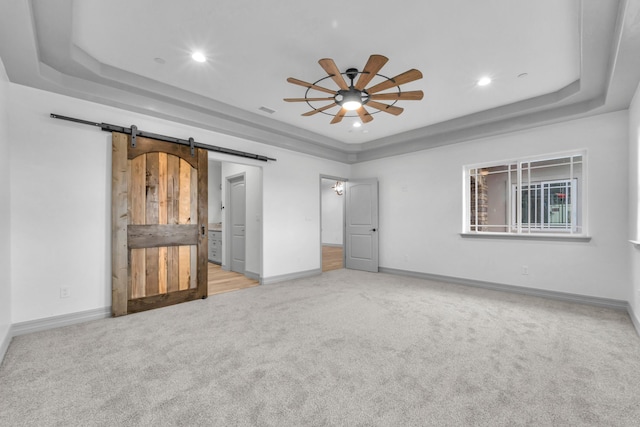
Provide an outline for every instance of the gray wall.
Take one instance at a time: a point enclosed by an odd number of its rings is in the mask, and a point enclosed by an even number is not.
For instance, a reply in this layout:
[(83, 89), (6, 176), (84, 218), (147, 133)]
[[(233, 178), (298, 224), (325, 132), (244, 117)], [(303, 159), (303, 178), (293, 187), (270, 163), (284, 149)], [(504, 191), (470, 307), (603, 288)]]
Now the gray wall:
[(222, 215), (221, 204), (222, 200), (221, 179), (221, 162), (217, 161), (209, 160), (208, 165), (208, 223), (218, 223), (222, 222)]
[[(380, 186), (380, 266), (388, 268), (598, 297), (624, 300), (628, 298), (629, 276), (627, 218), (627, 165), (627, 111), (622, 111), (437, 148), (411, 154), (357, 164), (352, 167), (352, 178), (378, 177)], [(587, 149), (588, 200), (584, 200), (591, 242), (503, 238), (462, 238), (463, 168), (468, 165), (571, 151)], [(529, 275), (522, 275), (522, 266), (528, 266)]]

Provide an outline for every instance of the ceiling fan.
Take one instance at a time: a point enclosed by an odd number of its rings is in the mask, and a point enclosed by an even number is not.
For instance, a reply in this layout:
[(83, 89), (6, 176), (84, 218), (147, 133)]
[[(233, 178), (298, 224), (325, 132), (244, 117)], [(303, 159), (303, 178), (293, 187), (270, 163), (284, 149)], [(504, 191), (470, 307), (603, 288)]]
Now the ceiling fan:
[[(309, 83), (290, 77), (286, 80), (290, 83), (308, 88), (303, 98), (285, 98), (284, 101), (291, 102), (305, 102), (314, 109), (302, 114), (302, 116), (310, 116), (320, 113), (334, 116), (330, 124), (339, 123), (349, 111), (355, 111), (364, 124), (373, 120), (372, 114), (382, 111), (395, 115), (401, 114), (405, 110), (394, 105), (398, 100), (420, 100), (424, 97), (422, 90), (402, 92), (399, 86), (423, 78), (422, 74), (419, 70), (411, 69), (392, 78), (377, 74), (389, 59), (384, 56), (375, 54), (370, 56), (363, 70), (359, 71), (355, 68), (349, 68), (342, 74), (333, 60), (329, 58), (322, 59), (318, 61), (328, 75), (313, 83)], [(338, 86), (340, 90), (332, 90), (317, 84), (330, 77)], [(330, 94), (332, 97), (312, 97), (312, 90)], [(384, 80), (371, 87), (365, 88), (377, 75)], [(310, 102), (321, 102), (326, 101), (331, 103), (318, 108), (314, 107)], [(335, 114), (325, 112), (336, 106), (342, 108)], [(371, 113), (363, 107), (366, 105), (380, 111)], [(397, 91), (379, 93), (395, 87)], [(344, 80), (343, 74), (350, 80), (349, 84)], [(378, 102), (384, 100), (393, 102), (389, 104)], [(354, 83), (354, 79), (359, 76), (358, 80)]]

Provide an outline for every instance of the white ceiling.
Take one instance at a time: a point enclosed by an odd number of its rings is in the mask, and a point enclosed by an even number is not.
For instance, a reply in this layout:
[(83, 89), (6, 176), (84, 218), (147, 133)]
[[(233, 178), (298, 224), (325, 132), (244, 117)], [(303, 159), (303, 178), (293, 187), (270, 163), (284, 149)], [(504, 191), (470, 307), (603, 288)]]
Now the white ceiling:
[[(261, 105), (277, 111), (270, 117), (347, 143), (364, 142), (555, 91), (579, 79), (579, 1), (572, 0), (515, 1), (511, 0), (475, 1), (415, 1), (404, 7), (390, 7), (387, 0), (345, 1), (332, 0), (310, 7), (308, 2), (285, 0), (274, 1), (236, 0), (192, 0), (185, 3), (172, 0), (109, 0), (83, 0), (74, 6), (72, 40), (77, 46), (102, 63), (221, 101), (255, 113)], [(287, 76), (313, 82), (327, 75), (317, 62), (320, 58), (332, 57), (343, 73), (349, 66), (361, 69), (373, 53), (386, 55), (390, 60), (380, 73), (392, 77), (411, 68), (421, 70), (425, 78), (402, 87), (407, 90), (422, 89), (427, 95), (421, 102), (398, 102), (406, 111), (398, 117), (380, 113), (358, 132), (351, 132), (353, 119), (333, 126), (329, 124), (331, 117), (320, 114), (307, 118), (300, 115), (311, 109), (305, 104), (284, 103), (283, 97), (303, 97), (306, 89), (286, 83)], [(191, 50), (205, 51), (210, 60), (203, 65), (190, 59)], [(492, 87), (477, 88), (474, 82), (485, 74), (495, 78)], [(163, 58), (167, 62), (160, 66), (153, 58)], [(337, 90), (333, 82), (327, 81), (324, 86)], [(525, 79), (516, 77), (523, 72), (529, 73)]]
[[(623, 108), (629, 97), (623, 89), (637, 83), (638, 30), (638, 0), (445, 0), (390, 2), (381, 0), (305, 2), (301, 1), (209, 0), (79, 0), (14, 0), (0, 6), (0, 56), (12, 81), (137, 111), (153, 114), (272, 144), (350, 162), (419, 149), (512, 129), (515, 122), (528, 126), (609, 108)], [(284, 103), (284, 97), (304, 97), (305, 88), (286, 83), (287, 76), (313, 83), (327, 75), (317, 62), (322, 58), (333, 58), (342, 72), (351, 67), (362, 69), (370, 54), (382, 54), (390, 59), (379, 73), (391, 77), (415, 67), (425, 78), (402, 86), (402, 90), (424, 90), (422, 101), (398, 101), (404, 111), (399, 117), (381, 112), (374, 114), (374, 120), (358, 129), (351, 127), (356, 117), (331, 125), (329, 115), (300, 116), (311, 108), (304, 103)], [(189, 59), (192, 50), (203, 50), (209, 60), (202, 65)], [(491, 76), (493, 83), (483, 88), (474, 84), (481, 76)], [(624, 100), (606, 99), (613, 90)], [(261, 111), (260, 106), (275, 110), (272, 115)], [(330, 79), (321, 84), (337, 90)]]

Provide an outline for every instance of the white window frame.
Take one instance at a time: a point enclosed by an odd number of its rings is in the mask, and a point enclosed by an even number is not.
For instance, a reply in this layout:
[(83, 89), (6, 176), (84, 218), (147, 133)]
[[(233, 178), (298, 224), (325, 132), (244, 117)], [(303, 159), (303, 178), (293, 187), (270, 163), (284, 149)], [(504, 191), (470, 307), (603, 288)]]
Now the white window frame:
[[(568, 238), (588, 239), (588, 222), (587, 183), (588, 179), (587, 150), (583, 149), (567, 152), (562, 152), (516, 159), (479, 163), (463, 166), (462, 193), (463, 197), (462, 228), (461, 235), (466, 236), (545, 238), (557, 239)], [(531, 182), (531, 172), (528, 165), (535, 162), (556, 160), (566, 158), (581, 157), (582, 173), (579, 179), (573, 176), (573, 159), (571, 163), (570, 178), (576, 181), (574, 189), (571, 225), (569, 229), (561, 231), (550, 229), (542, 230), (527, 226), (523, 227), (522, 221), (518, 217), (522, 212), (517, 213), (514, 220), (513, 210), (517, 206), (522, 206), (522, 192), (516, 192), (516, 200), (512, 200), (513, 196), (511, 189), (513, 185), (521, 187)], [(490, 168), (504, 166), (510, 171), (516, 172), (517, 182), (513, 183), (509, 171), (506, 193), (506, 215), (507, 223), (503, 228), (508, 231), (490, 231), (492, 227), (502, 227), (498, 225), (487, 225), (488, 231), (471, 230), (471, 199), (470, 195), (471, 171)], [(551, 179), (544, 182), (559, 181), (567, 181), (570, 179), (563, 179), (555, 180)], [(580, 225), (577, 224), (578, 211), (580, 215)]]

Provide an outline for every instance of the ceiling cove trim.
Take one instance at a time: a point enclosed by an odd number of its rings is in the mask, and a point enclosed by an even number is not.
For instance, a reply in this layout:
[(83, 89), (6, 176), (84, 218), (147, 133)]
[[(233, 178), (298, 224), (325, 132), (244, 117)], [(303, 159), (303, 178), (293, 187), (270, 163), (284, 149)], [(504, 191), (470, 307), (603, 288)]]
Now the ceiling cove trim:
[[(31, 0), (28, 4), (31, 20), (18, 39), (26, 38), (30, 44), (20, 61), (6, 61), (7, 74), (13, 82), (99, 103), (315, 156), (346, 163), (354, 163), (417, 151), (555, 122), (624, 108), (624, 101), (615, 103), (607, 110), (605, 101), (618, 65), (633, 62), (628, 59), (638, 45), (635, 17), (625, 22), (626, 12), (632, 2), (636, 11), (639, 0), (621, 0), (613, 3), (581, 0), (581, 50), (580, 79), (552, 93), (443, 122), (389, 137), (361, 144), (348, 144), (204, 97), (197, 94), (151, 80), (101, 63), (71, 43), (72, 0), (49, 2)], [(63, 8), (64, 19), (49, 20), (51, 8), (55, 8), (58, 16)], [(628, 82), (637, 84), (637, 75), (631, 75)], [(629, 94), (626, 85), (617, 92)], [(622, 51), (627, 56), (621, 60), (618, 54)], [(166, 95), (158, 95), (155, 90), (162, 90)], [(12, 28), (18, 31), (19, 23)]]

